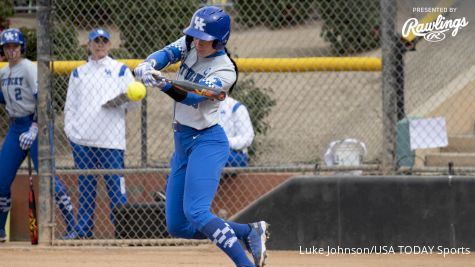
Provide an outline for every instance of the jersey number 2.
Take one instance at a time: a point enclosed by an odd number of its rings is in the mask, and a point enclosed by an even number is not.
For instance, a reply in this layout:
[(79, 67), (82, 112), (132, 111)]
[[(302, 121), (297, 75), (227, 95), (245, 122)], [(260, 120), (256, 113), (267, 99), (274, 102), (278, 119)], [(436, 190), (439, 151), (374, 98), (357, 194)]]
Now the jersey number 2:
[(15, 99), (18, 100), (22, 100), (21, 89), (22, 88), (15, 88)]

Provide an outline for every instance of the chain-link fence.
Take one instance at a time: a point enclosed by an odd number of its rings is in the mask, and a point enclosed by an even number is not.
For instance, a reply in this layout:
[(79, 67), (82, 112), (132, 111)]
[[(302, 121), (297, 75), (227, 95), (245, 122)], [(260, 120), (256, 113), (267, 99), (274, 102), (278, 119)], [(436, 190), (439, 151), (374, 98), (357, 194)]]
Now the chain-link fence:
[[(119, 59), (136, 59), (124, 62), (132, 69), (148, 55), (179, 38), (196, 9), (207, 4), (219, 5), (232, 16), (232, 34), (227, 47), (241, 68), (240, 79), (232, 96), (245, 106), (253, 127), (252, 145), (245, 148), (249, 159), (249, 167), (227, 168), (213, 205), (213, 212), (227, 219), (296, 172), (313, 172), (331, 174), (337, 171), (364, 171), (357, 174), (394, 173), (401, 170), (445, 172), (449, 165), (460, 174), (469, 174), (474, 166), (474, 116), (472, 110), (474, 57), (470, 46), (475, 38), (468, 1), (413, 1), (369, 0), (347, 1), (338, 0), (274, 1), (247, 0), (243, 1), (132, 1), (128, 0), (94, 1), (53, 1), (52, 45), (54, 57), (53, 95), (55, 114), (54, 148), (56, 172), (68, 190), (76, 223), (79, 217), (85, 226), (85, 243), (124, 242), (133, 244), (181, 242), (170, 238), (165, 229), (163, 195), (170, 157), (173, 152), (172, 115), (172, 100), (156, 89), (148, 90), (146, 98), (139, 104), (120, 111), (115, 119), (107, 120), (99, 105), (125, 89), (130, 77), (119, 68), (103, 69), (100, 62), (92, 62), (78, 68), (91, 54), (88, 34), (93, 28), (102, 27), (110, 33), (110, 56)], [(61, 240), (69, 230), (57, 208), (54, 238), (60, 244), (77, 244), (78, 241)], [(243, 132), (247, 112), (237, 112), (241, 117), (232, 118), (235, 110), (231, 108), (223, 125), (230, 122)], [(126, 141), (125, 153), (121, 155), (122, 144), (109, 146), (120, 151), (102, 150), (94, 141), (114, 139)], [(434, 22), (432, 31), (410, 26), (411, 18), (427, 23)], [(84, 151), (79, 145), (90, 144), (94, 151)], [(404, 29), (408, 29), (420, 36), (405, 36)], [(469, 25), (456, 24), (456, 19), (465, 18)], [(430, 39), (426, 33), (438, 33), (438, 40)], [(125, 168), (120, 172), (120, 160), (123, 156)], [(444, 20), (435, 25), (439, 12)], [(85, 83), (74, 84), (75, 79), (84, 79)], [(164, 73), (169, 77), (174, 77), (174, 71)], [(76, 113), (68, 118), (68, 108)], [(67, 203), (69, 198), (56, 198)]]

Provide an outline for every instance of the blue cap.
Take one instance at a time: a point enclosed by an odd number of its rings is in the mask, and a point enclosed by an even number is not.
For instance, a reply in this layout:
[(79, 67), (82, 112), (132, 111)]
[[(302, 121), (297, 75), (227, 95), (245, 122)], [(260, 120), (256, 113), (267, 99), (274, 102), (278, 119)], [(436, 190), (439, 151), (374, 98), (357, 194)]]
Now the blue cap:
[(101, 28), (97, 28), (93, 30), (89, 33), (89, 41), (92, 41), (99, 37), (102, 37), (107, 39), (110, 40), (110, 34), (105, 30)]

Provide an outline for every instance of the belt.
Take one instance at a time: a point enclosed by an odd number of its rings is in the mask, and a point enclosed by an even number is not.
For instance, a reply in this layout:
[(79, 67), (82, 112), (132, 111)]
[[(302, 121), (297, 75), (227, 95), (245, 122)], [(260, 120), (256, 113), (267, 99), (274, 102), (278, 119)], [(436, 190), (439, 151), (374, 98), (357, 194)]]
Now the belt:
[(9, 117), (9, 119), (10, 123), (21, 124), (32, 122), (34, 115), (35, 114), (31, 114), (26, 116), (20, 117)]
[(193, 131), (195, 132), (199, 131), (203, 131), (207, 129), (209, 129), (217, 125), (217, 124), (214, 125), (204, 129), (199, 130), (189, 126), (178, 123), (180, 122), (175, 121), (172, 123), (172, 127), (175, 132), (183, 132), (187, 131), (189, 132)]
[(172, 123), (172, 127), (175, 132), (194, 131), (198, 131), (198, 130), (192, 127), (181, 124), (180, 123), (175, 121), (175, 122)]

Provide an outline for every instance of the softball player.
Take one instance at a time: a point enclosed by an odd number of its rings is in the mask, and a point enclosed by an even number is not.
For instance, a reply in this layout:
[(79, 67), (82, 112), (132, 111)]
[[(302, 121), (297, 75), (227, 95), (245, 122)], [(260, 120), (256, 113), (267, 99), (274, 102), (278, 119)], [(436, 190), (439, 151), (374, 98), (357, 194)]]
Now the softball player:
[[(106, 30), (98, 28), (90, 32), (88, 46), (91, 54), (86, 64), (80, 66), (71, 73), (65, 106), (65, 132), (71, 144), (75, 166), (79, 169), (124, 169), (124, 152), (126, 148), (125, 121), (125, 113), (127, 108), (141, 103), (125, 103), (119, 106), (106, 108), (101, 105), (127, 90), (127, 85), (135, 80), (131, 71), (123, 64), (109, 57), (108, 52), (111, 47), (110, 35)], [(79, 202), (76, 231), (70, 238), (93, 238), (93, 233), (95, 202), (97, 181), (94, 175), (80, 175), (78, 179), (79, 189)], [(127, 203), (125, 181), (123, 176), (115, 175), (104, 175), (109, 198), (110, 216), (111, 221), (115, 224), (113, 209), (116, 205)]]
[(220, 104), (219, 111), (220, 116), (219, 118), (220, 124), (223, 128), (228, 138), (230, 146), (230, 154), (225, 166), (228, 167), (247, 167), (249, 158), (247, 149), (251, 145), (255, 135), (249, 113), (246, 107), (238, 101), (229, 96)]
[[(8, 61), (8, 65), (0, 70), (0, 103), (6, 105), (6, 109), (10, 119), (8, 132), (5, 138), (0, 155), (0, 241), (5, 241), (5, 233), (4, 229), (7, 216), (11, 206), (11, 185), (22, 162), (30, 151), (35, 169), (38, 173), (38, 145), (37, 139), (38, 129), (36, 120), (37, 98), (37, 67), (29, 60), (22, 57), (22, 53), (24, 53), (26, 48), (26, 43), (23, 34), (17, 29), (7, 29), (0, 34), (0, 54), (4, 55)], [(65, 219), (68, 232), (72, 230), (74, 226), (74, 217), (72, 211), (71, 201), (66, 189), (57, 176), (55, 179), (55, 200)]]
[[(267, 223), (263, 221), (250, 224), (242, 224), (222, 220), (209, 211), (219, 183), (220, 175), (229, 154), (229, 144), (223, 128), (218, 124), (219, 118), (218, 110), (220, 103), (198, 95), (177, 91), (168, 83), (155, 80), (150, 72), (154, 70), (160, 70), (172, 63), (182, 61), (176, 78), (222, 89), (229, 93), (237, 78), (237, 68), (224, 49), (230, 35), (230, 16), (217, 7), (208, 6), (197, 10), (191, 20), (190, 26), (183, 31), (185, 35), (173, 43), (147, 57), (135, 70), (136, 75), (148, 86), (157, 86), (174, 100), (174, 118), (173, 122), (175, 149), (171, 162), (171, 171), (167, 181), (166, 198), (166, 219), (168, 232), (174, 236), (191, 239), (200, 239), (209, 238), (234, 261), (237, 266), (263, 266), (266, 255)], [(253, 256), (255, 265), (248, 259), (238, 239), (242, 239)]]

